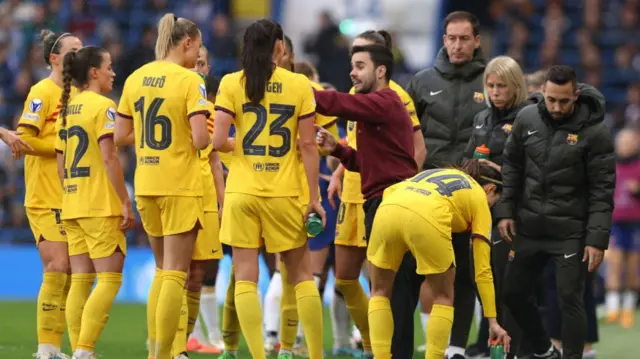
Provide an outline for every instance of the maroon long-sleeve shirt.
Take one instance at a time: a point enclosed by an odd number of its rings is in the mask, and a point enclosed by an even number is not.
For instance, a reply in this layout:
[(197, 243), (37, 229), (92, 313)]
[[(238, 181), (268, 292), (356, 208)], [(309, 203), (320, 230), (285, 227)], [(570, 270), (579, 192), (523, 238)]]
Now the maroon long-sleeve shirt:
[(358, 122), (356, 135), (357, 149), (339, 144), (331, 155), (340, 159), (346, 169), (356, 172), (360, 172), (362, 180), (362, 191), (366, 201), (381, 196), (386, 188), (413, 176), (417, 173), (417, 166), (414, 157), (413, 128), (410, 117), (399, 96), (392, 90), (388, 88), (366, 94), (348, 94), (331, 91), (315, 91), (316, 107), (316, 112), (324, 115), (335, 116)]

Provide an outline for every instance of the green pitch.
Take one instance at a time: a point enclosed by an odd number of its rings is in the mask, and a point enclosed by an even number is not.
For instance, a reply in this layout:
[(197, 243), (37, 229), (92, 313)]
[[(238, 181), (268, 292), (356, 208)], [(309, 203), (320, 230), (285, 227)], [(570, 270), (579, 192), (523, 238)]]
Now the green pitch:
[[(141, 305), (131, 305), (119, 304), (113, 307), (109, 321), (97, 346), (97, 353), (104, 359), (146, 359), (146, 350), (145, 343), (146, 337), (145, 308)], [(0, 302), (0, 359), (17, 359), (30, 358), (36, 348), (35, 335), (35, 303), (29, 302)], [(640, 333), (640, 324), (636, 323), (635, 329), (625, 330), (617, 326), (601, 325), (600, 330), (601, 341), (597, 346), (598, 357), (622, 359), (635, 357), (637, 348), (638, 333)], [(325, 311), (324, 341), (327, 354), (331, 352), (332, 337), (328, 311)], [(251, 358), (245, 345), (242, 342), (239, 358)], [(212, 359), (217, 356), (212, 355), (190, 354), (191, 359)], [(416, 330), (416, 346), (425, 342), (420, 331)], [(414, 358), (424, 358), (424, 354), (416, 354)], [(67, 345), (63, 350), (69, 354), (69, 349)], [(417, 330), (420, 321), (415, 320)], [(339, 358), (332, 356), (327, 356), (327, 359)]]

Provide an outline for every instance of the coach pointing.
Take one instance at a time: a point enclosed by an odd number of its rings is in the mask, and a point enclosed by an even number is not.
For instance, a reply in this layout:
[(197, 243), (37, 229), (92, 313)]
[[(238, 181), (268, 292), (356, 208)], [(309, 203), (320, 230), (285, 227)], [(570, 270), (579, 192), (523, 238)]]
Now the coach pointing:
[(560, 359), (560, 352), (552, 346), (534, 303), (528, 300), (537, 279), (548, 261), (553, 259), (556, 267), (556, 279), (562, 314), (562, 359), (581, 359), (586, 333), (586, 321), (583, 300), (586, 271), (594, 271), (599, 265), (608, 246), (612, 216), (615, 181), (615, 161), (611, 133), (603, 121), (605, 110), (604, 97), (593, 87), (576, 83), (575, 71), (566, 66), (552, 66), (547, 73), (543, 89), (543, 101), (526, 107), (518, 113), (510, 136), (506, 143), (503, 167), (504, 189), (501, 202), (494, 208), (494, 216), (498, 218), (501, 235), (513, 244), (505, 279), (504, 300), (512, 315), (533, 345), (537, 358)]

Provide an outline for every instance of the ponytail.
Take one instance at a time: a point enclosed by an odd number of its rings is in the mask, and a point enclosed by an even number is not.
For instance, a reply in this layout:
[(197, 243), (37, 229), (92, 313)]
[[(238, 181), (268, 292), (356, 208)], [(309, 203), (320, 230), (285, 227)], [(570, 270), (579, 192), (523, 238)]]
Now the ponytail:
[(380, 30), (376, 32), (384, 38), (384, 44), (382, 44), (390, 50), (393, 50), (393, 46), (392, 39), (391, 35), (385, 30)]
[(178, 18), (172, 13), (166, 13), (160, 20), (158, 24), (158, 35), (155, 47), (155, 52), (156, 60), (164, 60), (169, 54), (170, 50), (177, 46), (186, 35), (193, 39), (201, 35), (197, 25), (191, 21), (184, 18)]
[(458, 170), (464, 172), (478, 182), (482, 187), (486, 184), (494, 184), (497, 188), (499, 193), (501, 191), (503, 184), (502, 177), (501, 173), (497, 169), (490, 165), (485, 163), (480, 162), (478, 159), (471, 159), (463, 161), (461, 167), (457, 167)]
[(73, 51), (69, 51), (65, 56), (63, 62), (63, 70), (62, 74), (63, 78), (63, 90), (61, 98), (61, 105), (60, 114), (62, 117), (62, 125), (66, 127), (66, 120), (68, 104), (70, 98), (71, 86), (72, 81), (73, 77), (74, 64), (77, 57), (77, 53)]
[(245, 92), (251, 103), (258, 104), (264, 97), (266, 90), (266, 84), (270, 79), (275, 69), (275, 65), (273, 62), (273, 53), (275, 46), (277, 40), (283, 40), (284, 36), (283, 30), (279, 24), (271, 20), (265, 19), (261, 19), (251, 24), (245, 31), (243, 38), (243, 49), (241, 59), (242, 67), (244, 71), (243, 76), (245, 83)]
[(391, 35), (385, 30), (381, 30), (377, 31), (373, 30), (368, 30), (355, 37), (369, 41), (377, 45), (383, 46), (387, 48), (390, 52), (393, 48)]

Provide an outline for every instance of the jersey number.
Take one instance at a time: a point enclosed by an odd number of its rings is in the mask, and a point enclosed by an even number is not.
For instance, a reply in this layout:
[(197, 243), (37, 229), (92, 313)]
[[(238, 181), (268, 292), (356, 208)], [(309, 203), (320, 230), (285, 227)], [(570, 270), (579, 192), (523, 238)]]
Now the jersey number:
[[(78, 164), (87, 151), (89, 143), (89, 138), (87, 132), (81, 127), (76, 125), (71, 127), (64, 131), (60, 131), (60, 138), (68, 143), (68, 139), (72, 137), (78, 137), (78, 143), (75, 149), (72, 162), (68, 173), (65, 167), (65, 178), (71, 178), (90, 177), (90, 167), (79, 167)], [(65, 159), (67, 154), (65, 150)]]
[[(166, 116), (162, 115), (158, 115), (159, 110), (165, 99), (163, 98), (154, 98), (146, 111), (146, 118), (145, 115), (145, 97), (140, 97), (138, 101), (135, 102), (135, 111), (140, 113), (142, 122), (140, 145), (140, 148), (148, 147), (155, 150), (162, 150), (166, 149), (171, 145), (172, 139), (172, 125), (170, 119)], [(156, 141), (156, 133), (159, 125), (160, 139)]]
[(435, 184), (437, 186), (437, 190), (440, 195), (449, 197), (452, 196), (455, 191), (462, 189), (470, 189), (471, 185), (464, 176), (457, 174), (449, 174), (437, 175), (437, 173), (441, 172), (441, 169), (434, 169), (425, 171), (419, 174), (412, 179), (412, 182), (419, 182), (424, 181)]
[(295, 114), (295, 106), (278, 104), (271, 104), (268, 113), (264, 105), (258, 104), (247, 103), (243, 105), (243, 113), (252, 113), (256, 115), (256, 120), (243, 139), (242, 146), (244, 154), (250, 156), (265, 156), (267, 146), (259, 145), (255, 145), (254, 143), (258, 137), (266, 127), (268, 114), (275, 114), (280, 115), (270, 125), (269, 132), (269, 136), (280, 136), (283, 142), (281, 146), (269, 146), (268, 153), (270, 157), (283, 157), (290, 151), (291, 145), (291, 133), (290, 129), (283, 127), (286, 123)]

